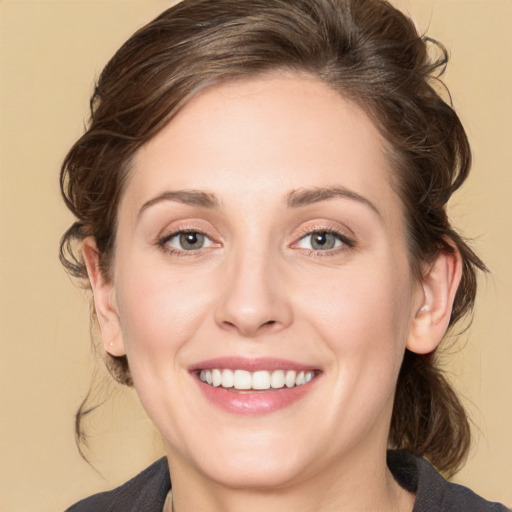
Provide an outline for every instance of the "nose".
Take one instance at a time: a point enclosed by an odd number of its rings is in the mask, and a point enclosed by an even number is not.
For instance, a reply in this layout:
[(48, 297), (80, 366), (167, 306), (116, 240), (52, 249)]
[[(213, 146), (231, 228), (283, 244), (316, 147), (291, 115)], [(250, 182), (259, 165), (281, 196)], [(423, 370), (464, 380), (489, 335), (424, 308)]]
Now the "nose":
[(215, 312), (215, 322), (223, 329), (236, 332), (243, 337), (254, 338), (264, 333), (276, 333), (288, 327), (292, 321), (292, 307), (287, 293), (286, 280), (274, 257), (267, 252), (262, 251), (257, 255), (253, 253), (248, 256), (240, 255), (225, 264), (229, 267), (223, 276), (222, 285), (224, 291)]

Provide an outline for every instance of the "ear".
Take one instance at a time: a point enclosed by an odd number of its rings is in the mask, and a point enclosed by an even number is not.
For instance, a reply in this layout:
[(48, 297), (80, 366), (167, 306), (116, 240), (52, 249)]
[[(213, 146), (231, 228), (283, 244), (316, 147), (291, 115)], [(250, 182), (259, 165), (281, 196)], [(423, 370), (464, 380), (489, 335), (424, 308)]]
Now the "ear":
[(453, 253), (440, 251), (421, 279), (421, 286), (422, 298), (418, 307), (409, 332), (406, 346), (410, 351), (420, 354), (426, 354), (435, 350), (441, 341), (448, 327), (451, 315), (453, 303), (462, 275), (462, 264), (459, 251), (453, 246)]
[(89, 237), (84, 240), (82, 251), (93, 295), (95, 310), (104, 346), (106, 352), (113, 356), (121, 356), (125, 355), (124, 344), (121, 333), (121, 329), (117, 307), (115, 300), (115, 292), (112, 280), (103, 274), (100, 264), (100, 255), (95, 241), (93, 237)]

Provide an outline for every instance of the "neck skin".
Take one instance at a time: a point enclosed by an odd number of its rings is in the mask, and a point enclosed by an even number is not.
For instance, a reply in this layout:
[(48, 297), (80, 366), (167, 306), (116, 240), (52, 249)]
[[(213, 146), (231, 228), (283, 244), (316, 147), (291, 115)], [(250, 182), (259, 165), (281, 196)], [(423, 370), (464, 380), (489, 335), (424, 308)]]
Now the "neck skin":
[(213, 481), (193, 470), (182, 471), (186, 468), (175, 454), (168, 453), (172, 478), (173, 510), (170, 502), (168, 512), (237, 512), (241, 510), (245, 512), (280, 512), (284, 510), (293, 510), (299, 512), (352, 512), (372, 510), (382, 512), (412, 512), (414, 505), (414, 495), (405, 490), (398, 485), (387, 467), (385, 450), (375, 451), (368, 457), (356, 449), (344, 457), (343, 464), (337, 461), (324, 471), (313, 477), (308, 477), (281, 487), (262, 489), (230, 488)]

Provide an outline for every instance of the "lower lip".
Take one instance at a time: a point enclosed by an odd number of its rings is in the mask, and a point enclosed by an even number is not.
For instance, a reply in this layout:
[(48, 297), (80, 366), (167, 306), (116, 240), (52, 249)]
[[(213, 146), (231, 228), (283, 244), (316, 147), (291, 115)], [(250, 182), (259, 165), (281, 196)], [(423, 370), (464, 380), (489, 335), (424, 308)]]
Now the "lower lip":
[(303, 398), (312, 388), (317, 377), (316, 376), (313, 380), (305, 384), (291, 388), (272, 389), (261, 391), (250, 392), (250, 391), (239, 392), (220, 387), (215, 387), (204, 383), (196, 378), (201, 391), (210, 402), (228, 412), (241, 415), (262, 415), (271, 413), (285, 408), (293, 404)]

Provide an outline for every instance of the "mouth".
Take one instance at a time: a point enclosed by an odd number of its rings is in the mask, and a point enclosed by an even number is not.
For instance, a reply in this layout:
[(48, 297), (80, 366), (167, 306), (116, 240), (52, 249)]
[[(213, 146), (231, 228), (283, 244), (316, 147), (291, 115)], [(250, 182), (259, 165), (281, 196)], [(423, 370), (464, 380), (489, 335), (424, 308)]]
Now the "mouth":
[(228, 369), (214, 368), (212, 369), (203, 369), (196, 372), (201, 382), (213, 387), (218, 387), (235, 391), (256, 391), (277, 390), (285, 388), (294, 388), (308, 383), (315, 378), (317, 372), (313, 370), (305, 371), (286, 370), (280, 369), (270, 371), (266, 370), (251, 371), (240, 369)]
[(197, 383), (202, 394), (209, 403), (229, 413), (239, 415), (263, 415), (279, 411), (286, 408), (310, 395), (316, 387), (316, 382), (323, 372), (319, 369), (311, 366), (281, 359), (265, 358), (224, 357), (205, 361), (188, 368)]

